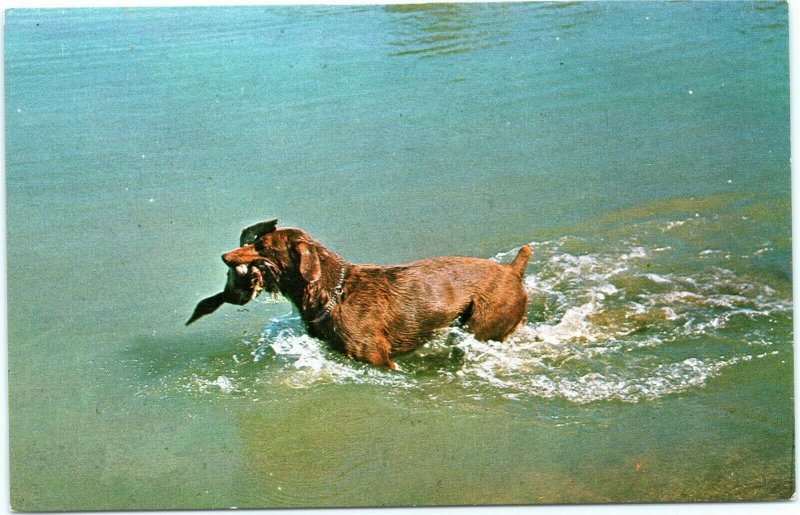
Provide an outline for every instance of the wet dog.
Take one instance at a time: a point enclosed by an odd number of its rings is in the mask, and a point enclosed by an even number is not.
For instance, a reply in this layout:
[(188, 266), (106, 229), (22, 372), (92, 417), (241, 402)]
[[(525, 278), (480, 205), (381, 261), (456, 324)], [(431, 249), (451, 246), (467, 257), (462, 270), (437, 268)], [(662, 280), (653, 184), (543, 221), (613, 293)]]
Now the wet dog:
[(201, 301), (186, 325), (214, 311), (224, 303), (244, 305), (263, 291), (285, 296), (297, 307), (310, 335), (326, 341), (351, 358), (395, 369), (392, 355), (413, 350), (423, 344), (435, 331), (457, 324), (481, 340), (503, 340), (525, 321), (528, 298), (521, 281), (532, 249), (524, 244), (513, 261), (506, 265), (483, 259), (467, 257), (444, 257), (421, 260), (395, 266), (352, 264), (322, 245), (305, 232), (295, 228), (277, 228), (277, 219), (247, 227), (241, 234), (240, 247), (224, 254), (221, 258), (229, 268), (227, 284), (222, 292)]

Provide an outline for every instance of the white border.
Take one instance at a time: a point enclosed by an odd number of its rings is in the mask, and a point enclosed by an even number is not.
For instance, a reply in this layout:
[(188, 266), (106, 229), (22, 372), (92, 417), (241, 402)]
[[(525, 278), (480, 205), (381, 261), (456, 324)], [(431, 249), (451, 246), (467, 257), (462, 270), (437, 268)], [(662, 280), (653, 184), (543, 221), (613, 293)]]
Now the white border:
[[(674, 515), (680, 513), (703, 514), (749, 514), (755, 512), (773, 514), (795, 513), (799, 507), (796, 494), (795, 500), (787, 502), (711, 503), (640, 505), (527, 506), (515, 507), (468, 507), (361, 509), (356, 512), (366, 515), (408, 514), (417, 515), (466, 513), (470, 514), (515, 515), (524, 513), (551, 514), (628, 514), (635, 513)], [(0, 360), (3, 372), (0, 385), (0, 458), (2, 462), (0, 478), (0, 514), (10, 514), (9, 501), (8, 382), (7, 323), (7, 299), (5, 175), (5, 108), (4, 71), (0, 68), (0, 96), (4, 100), (0, 105), (0, 139), (4, 145), (0, 156), (0, 167), (2, 174), (0, 185), (0, 297), (0, 340), (3, 344)], [(448, 0), (326, 0), (146, 0), (66, 0), (61, 2), (50, 0), (4, 0), (0, 8), (136, 7), (223, 6), (268, 5), (314, 5), (325, 4), (348, 5), (420, 3), (441, 3)], [(800, 155), (799, 117), (800, 81), (800, 42), (800, 0), (786, 0), (789, 5), (791, 122), (791, 148), (793, 156)], [(800, 277), (800, 209), (793, 209), (792, 229), (793, 278)], [(295, 515), (299, 513), (317, 515), (350, 513), (348, 509), (324, 509), (282, 510), (238, 510), (250, 514)], [(795, 342), (800, 331), (800, 282), (795, 280), (793, 295), (794, 301), (794, 326)], [(800, 194), (797, 159), (792, 159), (792, 205), (797, 207)], [(797, 344), (795, 343), (794, 362), (795, 418), (795, 443), (797, 440), (798, 360)], [(145, 513), (183, 515), (182, 511), (150, 511)], [(4, 30), (1, 30), (0, 49), (4, 57)], [(496, 2), (500, 0), (462, 0), (469, 3)], [(797, 485), (797, 448), (795, 444), (795, 480)], [(196, 511), (195, 513), (216, 513), (212, 511)]]

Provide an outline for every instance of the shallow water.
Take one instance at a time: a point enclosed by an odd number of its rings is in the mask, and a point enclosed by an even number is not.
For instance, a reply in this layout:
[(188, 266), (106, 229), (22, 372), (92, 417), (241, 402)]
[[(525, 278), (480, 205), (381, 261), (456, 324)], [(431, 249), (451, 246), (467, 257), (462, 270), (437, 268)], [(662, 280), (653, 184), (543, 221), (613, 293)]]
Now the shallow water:
[[(625, 3), (185, 9), (17, 10), (6, 13), (6, 72), (11, 485), (15, 510), (553, 503), (787, 498), (794, 492), (787, 30), (785, 5), (777, 3)], [(527, 324), (504, 343), (480, 342), (455, 329), (397, 360), (400, 370), (392, 373), (347, 360), (307, 334), (288, 301), (260, 298), (246, 307), (227, 306), (187, 329), (182, 326), (197, 301), (222, 287), (225, 271), (218, 255), (235, 246), (241, 227), (270, 217), (301, 227), (352, 262), (395, 263), (427, 256), (458, 254), (508, 261), (523, 242), (535, 250), (524, 279), (530, 298)]]

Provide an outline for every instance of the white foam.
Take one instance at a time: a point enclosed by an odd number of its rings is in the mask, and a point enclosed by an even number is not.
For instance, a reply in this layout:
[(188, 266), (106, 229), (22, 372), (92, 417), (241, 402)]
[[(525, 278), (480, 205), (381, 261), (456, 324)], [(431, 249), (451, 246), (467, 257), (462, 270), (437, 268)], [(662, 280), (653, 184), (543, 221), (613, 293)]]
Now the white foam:
[(688, 218), (688, 219), (672, 221), (667, 223), (667, 224), (662, 230), (662, 232), (667, 232), (677, 227), (683, 226), (685, 224), (693, 220), (693, 218)]
[(597, 311), (599, 304), (593, 301), (576, 307), (569, 308), (564, 314), (558, 323), (552, 325), (544, 324), (530, 328), (530, 332), (534, 339), (553, 344), (578, 341), (592, 342), (596, 341), (601, 335), (592, 324), (588, 321), (588, 317)]
[(332, 350), (323, 342), (308, 335), (303, 328), (300, 317), (295, 313), (289, 313), (273, 320), (266, 328), (252, 354), (256, 362), (271, 354), (273, 360), (278, 362), (282, 368), (292, 372), (285, 376), (284, 384), (294, 388), (307, 388), (319, 383), (359, 383), (390, 384), (396, 387), (407, 387), (412, 383), (406, 376), (351, 360)]
[(241, 389), (232, 379), (223, 375), (216, 376), (218, 377), (212, 380), (201, 377), (196, 374), (192, 374), (187, 383), (187, 389), (191, 390), (208, 391), (214, 390), (228, 393), (240, 391)]
[(645, 277), (651, 281), (656, 283), (663, 284), (670, 284), (674, 281), (668, 277), (652, 273), (648, 273), (643, 275)]
[(625, 260), (635, 259), (639, 259), (647, 257), (648, 253), (644, 247), (634, 247), (628, 253), (620, 255), (620, 259)]

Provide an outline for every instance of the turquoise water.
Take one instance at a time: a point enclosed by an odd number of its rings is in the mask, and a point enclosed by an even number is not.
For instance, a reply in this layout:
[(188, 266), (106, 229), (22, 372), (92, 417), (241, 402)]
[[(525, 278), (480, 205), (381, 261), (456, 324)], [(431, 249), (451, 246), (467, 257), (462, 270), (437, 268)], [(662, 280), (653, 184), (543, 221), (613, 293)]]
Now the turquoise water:
[[(52, 10), (6, 10), (5, 50), (11, 501), (20, 510), (565, 503), (788, 498), (794, 491), (788, 60), (786, 4), (766, 2), (598, 3), (403, 6)], [(527, 324), (506, 343), (480, 342), (456, 331), (396, 360), (401, 370), (391, 373), (349, 361), (307, 335), (288, 302), (263, 298), (242, 308), (227, 306), (187, 329), (182, 325), (198, 300), (219, 290), (226, 278), (219, 255), (235, 246), (244, 225), (274, 217), (308, 232), (351, 261), (389, 264), (436, 255), (470, 255), (505, 260), (524, 242), (535, 249), (524, 280), (531, 299)]]

